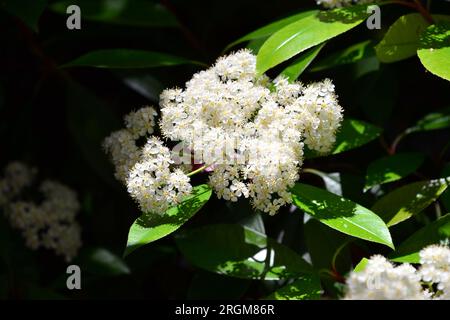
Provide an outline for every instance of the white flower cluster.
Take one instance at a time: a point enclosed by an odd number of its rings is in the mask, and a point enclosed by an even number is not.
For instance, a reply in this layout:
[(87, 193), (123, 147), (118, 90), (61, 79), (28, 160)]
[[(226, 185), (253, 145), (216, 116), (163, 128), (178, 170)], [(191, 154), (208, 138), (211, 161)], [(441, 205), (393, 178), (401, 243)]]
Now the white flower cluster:
[(160, 99), (162, 117), (160, 123), (162, 134), (169, 139), (185, 143), (194, 154), (196, 160), (211, 166), (210, 183), (219, 197), (229, 200), (235, 201), (241, 196), (250, 197), (255, 208), (274, 215), (282, 205), (291, 202), (291, 196), (288, 190), (298, 178), (298, 171), (302, 164), (304, 143), (311, 149), (323, 152), (329, 151), (335, 141), (335, 134), (342, 120), (342, 110), (337, 101), (333, 85), (329, 79), (305, 86), (298, 82), (290, 83), (283, 76), (271, 81), (266, 76), (256, 77), (256, 56), (246, 49), (228, 56), (219, 58), (214, 66), (193, 76), (184, 89), (170, 89), (163, 92)]
[[(116, 171), (114, 176), (126, 185), (129, 193), (138, 203), (142, 211), (162, 214), (170, 207), (178, 203), (191, 192), (192, 188), (189, 177), (179, 168), (173, 168), (174, 162), (171, 158), (170, 150), (163, 145), (162, 141), (151, 135), (154, 131), (156, 111), (151, 107), (145, 107), (124, 117), (126, 128), (112, 133), (104, 142), (105, 151), (110, 154)], [(147, 141), (143, 147), (138, 147), (137, 140), (144, 137)]]
[(61, 255), (68, 261), (72, 260), (76, 255), (81, 245), (81, 230), (75, 218), (80, 206), (74, 191), (63, 185), (55, 181), (45, 180), (40, 184), (39, 191), (43, 197), (43, 201), (36, 203), (32, 201), (28, 201), (24, 199), (25, 188), (31, 187), (34, 182), (37, 170), (29, 167), (19, 162), (12, 162), (5, 169), (5, 173), (4, 177), (0, 182), (0, 194), (1, 204), (12, 226), (20, 231), (25, 239), (26, 245), (32, 249), (44, 248), (54, 250), (57, 255)]
[(354, 4), (368, 4), (373, 2), (376, 0), (316, 0), (317, 5), (320, 5), (325, 8), (330, 9), (343, 7), (348, 6)]
[(122, 182), (126, 183), (130, 171), (141, 158), (141, 150), (136, 144), (138, 139), (153, 133), (155, 122), (156, 111), (151, 107), (144, 107), (137, 111), (129, 113), (124, 119), (126, 127), (127, 128), (113, 132), (110, 136), (106, 138), (103, 144), (104, 148), (110, 155), (115, 168), (115, 177)]
[(443, 299), (447, 300), (450, 299), (450, 250), (447, 246), (439, 245), (432, 245), (425, 248), (420, 251), (420, 267), (416, 268), (409, 264), (405, 263), (395, 266), (385, 258), (379, 255), (373, 256), (367, 263), (363, 271), (357, 272), (352, 272), (347, 280), (347, 290), (345, 299), (366, 300), (417, 300), (432, 299), (439, 300)]

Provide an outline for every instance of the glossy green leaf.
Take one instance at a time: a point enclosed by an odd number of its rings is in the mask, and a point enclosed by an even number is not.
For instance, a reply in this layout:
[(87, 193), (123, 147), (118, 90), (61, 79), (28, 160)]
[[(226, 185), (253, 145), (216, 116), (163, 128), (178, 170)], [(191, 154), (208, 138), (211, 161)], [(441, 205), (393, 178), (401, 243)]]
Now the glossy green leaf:
[(38, 22), (40, 17), (47, 5), (48, 0), (20, 0), (22, 1), (14, 0), (2, 0), (0, 3), (0, 8), (5, 10), (12, 15), (16, 16), (20, 19), (30, 28), (36, 32), (38, 28)]
[(244, 36), (233, 42), (226, 47), (225, 51), (229, 50), (232, 47), (238, 44), (243, 42), (267, 38), (275, 32), (288, 25), (292, 23), (310, 15), (314, 15), (318, 13), (318, 10), (312, 10), (310, 11), (302, 12), (282, 19), (278, 20), (256, 30)]
[(302, 210), (328, 226), (341, 232), (358, 238), (383, 244), (388, 246), (394, 248), (389, 230), (381, 218), (368, 209), (356, 203), (319, 188), (304, 184), (297, 183), (291, 190), (294, 204)]
[(308, 49), (347, 31), (353, 28), (359, 24), (368, 16), (365, 5), (356, 5), (343, 8), (319, 12), (318, 14), (309, 15), (298, 20), (284, 27), (273, 34), (264, 44), (259, 51), (257, 58), (257, 72), (261, 74), (273, 67)]
[(425, 30), (428, 25), (427, 21), (418, 13), (413, 13), (402, 16), (392, 24), (382, 40), (375, 48), (379, 60), (386, 63), (394, 62), (408, 58), (415, 55), (419, 44), (419, 37), (423, 30)]
[(307, 275), (301, 278), (296, 279), (291, 283), (284, 286), (274, 292), (265, 299), (271, 300), (316, 300), (320, 298), (322, 291), (319, 277), (312, 275)]
[(367, 40), (362, 42), (355, 44), (345, 49), (330, 55), (323, 59), (317, 62), (310, 70), (312, 72), (320, 71), (343, 65), (350, 64), (373, 57), (375, 54), (372, 41), (371, 40)]
[(431, 180), (412, 183), (398, 188), (384, 196), (375, 203), (372, 209), (375, 212), (385, 221), (388, 226), (392, 226), (401, 222), (409, 218), (413, 215), (419, 213), (436, 200), (446, 189), (450, 181), (449, 177), (446, 179), (442, 178), (442, 179)]
[(301, 277), (305, 274), (313, 274), (312, 267), (295, 252), (260, 233), (237, 224), (219, 224), (206, 226), (183, 233), (177, 236), (176, 241), (179, 248), (185, 257), (194, 265), (203, 269), (213, 272), (239, 278), (274, 280)]
[(366, 176), (365, 191), (376, 185), (378, 185), (399, 180), (416, 171), (424, 161), (424, 155), (420, 153), (399, 153), (378, 159), (369, 164)]
[[(336, 154), (350, 150), (361, 146), (370, 142), (375, 139), (381, 134), (382, 130), (381, 128), (360, 120), (350, 119), (347, 118), (343, 120), (341, 127), (337, 133), (336, 137), (336, 141), (333, 148), (329, 154)], [(325, 156), (324, 155), (308, 149), (305, 152), (306, 158), (313, 158), (321, 156)]]
[(141, 0), (78, 0), (64, 0), (53, 3), (49, 8), (58, 14), (67, 15), (66, 10), (69, 5), (78, 5), (81, 9), (82, 19), (128, 26), (153, 27), (175, 27), (179, 25), (176, 19), (163, 5), (151, 1)]
[(292, 82), (296, 80), (304, 71), (311, 63), (317, 56), (325, 44), (318, 45), (310, 49), (305, 52), (299, 57), (289, 66), (280, 73), (288, 78)]
[(113, 276), (125, 274), (129, 274), (130, 270), (126, 263), (119, 257), (108, 250), (103, 248), (87, 248), (82, 250), (80, 254), (78, 263), (79, 263), (83, 271), (86, 271), (93, 274), (104, 276)]
[(145, 213), (133, 223), (129, 231), (127, 246), (124, 254), (125, 256), (129, 254), (133, 251), (142, 246), (162, 238), (175, 231), (179, 228), (199, 211), (204, 206), (211, 196), (212, 192), (211, 188), (205, 184), (193, 187), (192, 194), (185, 199), (178, 205), (167, 210), (164, 214), (160, 215), (149, 213)]
[(360, 272), (364, 270), (369, 260), (366, 258), (362, 258), (361, 260), (356, 266), (353, 271), (356, 272)]
[(442, 241), (450, 240), (450, 214), (446, 214), (446, 215), (420, 229), (403, 242), (389, 257), (392, 261), (400, 262), (419, 263), (420, 259), (419, 255), (419, 251), (425, 247), (432, 244), (438, 244)]
[(450, 81), (450, 22), (443, 22), (443, 21), (428, 27), (423, 33), (420, 38), (420, 44), (417, 53), (420, 60), (427, 70), (442, 78)]
[(93, 51), (79, 57), (61, 66), (64, 67), (87, 66), (101, 68), (147, 68), (179, 65), (186, 64), (199, 64), (199, 63), (183, 58), (164, 53), (140, 50), (122, 49), (109, 49), (103, 50)]

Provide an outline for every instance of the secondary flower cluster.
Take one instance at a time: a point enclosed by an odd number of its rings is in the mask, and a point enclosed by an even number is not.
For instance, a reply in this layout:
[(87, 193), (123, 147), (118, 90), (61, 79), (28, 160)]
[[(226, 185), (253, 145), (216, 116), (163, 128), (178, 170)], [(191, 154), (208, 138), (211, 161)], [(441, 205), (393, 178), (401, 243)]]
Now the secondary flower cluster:
[(4, 170), (4, 176), (0, 181), (0, 204), (12, 226), (20, 231), (25, 239), (26, 245), (32, 249), (44, 248), (54, 250), (57, 255), (61, 255), (68, 261), (75, 257), (81, 245), (81, 230), (75, 218), (80, 206), (74, 191), (66, 186), (52, 180), (44, 180), (38, 188), (42, 202), (27, 201), (26, 196), (30, 194), (35, 181), (37, 170), (19, 162), (11, 162)]
[[(272, 81), (265, 75), (258, 76), (256, 72), (256, 56), (246, 49), (227, 56), (219, 58), (213, 67), (195, 74), (186, 84), (185, 89), (170, 89), (163, 91), (160, 97), (161, 118), (159, 123), (162, 135), (174, 142), (181, 142), (187, 150), (189, 165), (192, 157), (195, 164), (204, 165), (210, 173), (209, 182), (219, 198), (235, 201), (241, 196), (250, 198), (255, 209), (274, 214), (285, 204), (291, 202), (291, 196), (288, 190), (298, 178), (298, 173), (303, 161), (304, 143), (311, 149), (320, 152), (328, 152), (335, 141), (335, 134), (342, 120), (342, 109), (338, 103), (332, 82), (327, 80), (305, 86), (298, 82), (289, 83), (286, 78), (280, 77)], [(142, 129), (143, 123), (128, 121), (127, 128), (114, 133), (105, 140), (104, 146), (111, 155), (116, 168), (116, 177), (125, 182), (130, 193), (144, 211), (162, 213), (167, 207), (176, 203), (191, 190), (188, 176), (176, 166), (169, 150), (156, 138), (150, 136), (154, 122), (154, 109), (147, 107), (138, 112), (149, 114), (146, 130)], [(148, 138), (147, 145), (142, 148), (136, 147), (136, 139), (144, 135)]]
[(450, 299), (450, 250), (447, 246), (441, 245), (432, 245), (425, 248), (420, 251), (420, 265), (417, 269), (408, 263), (404, 263), (396, 266), (380, 255), (373, 256), (367, 263), (364, 270), (359, 272), (352, 272), (347, 281), (347, 291), (345, 299), (358, 299), (366, 300), (370, 299), (379, 300), (422, 300), (427, 299), (446, 300)]
[(328, 9), (337, 8), (348, 6), (354, 4), (368, 4), (373, 2), (376, 0), (316, 0), (316, 3)]

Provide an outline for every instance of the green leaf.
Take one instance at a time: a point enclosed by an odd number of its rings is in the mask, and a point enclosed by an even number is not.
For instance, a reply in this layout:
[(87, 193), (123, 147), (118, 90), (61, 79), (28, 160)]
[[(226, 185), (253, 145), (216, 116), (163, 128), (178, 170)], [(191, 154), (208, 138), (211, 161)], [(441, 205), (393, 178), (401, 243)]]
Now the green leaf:
[[(305, 242), (314, 268), (318, 270), (325, 269), (332, 270), (333, 262), (335, 258), (334, 265), (338, 272), (346, 272), (351, 264), (350, 256), (347, 244), (348, 242), (348, 237), (344, 234), (333, 229), (315, 219), (309, 219), (304, 225)], [(337, 251), (338, 255), (334, 258)]]
[(109, 49), (103, 50), (93, 51), (79, 57), (61, 66), (62, 67), (87, 66), (101, 68), (147, 68), (178, 65), (185, 64), (198, 64), (200, 63), (183, 58), (164, 53), (140, 50), (122, 49)]
[(355, 44), (345, 49), (330, 55), (316, 63), (315, 66), (310, 69), (311, 72), (315, 72), (324, 70), (332, 68), (343, 65), (350, 64), (373, 57), (375, 54), (372, 41), (371, 40), (367, 40), (362, 42)]
[(275, 32), (288, 25), (292, 23), (310, 15), (314, 15), (318, 13), (318, 10), (313, 10), (309, 11), (303, 12), (278, 20), (256, 30), (244, 36), (233, 42), (226, 47), (224, 51), (226, 51), (238, 44), (243, 42), (255, 40), (264, 39), (271, 35)]
[(443, 179), (430, 180), (412, 183), (401, 187), (387, 194), (377, 201), (372, 208), (374, 212), (378, 213), (388, 226), (392, 226), (410, 218), (413, 214), (418, 214), (436, 200), (446, 189), (449, 183), (450, 179)]
[(282, 287), (267, 297), (266, 299), (271, 300), (316, 300), (320, 298), (322, 291), (319, 277), (312, 275), (307, 275), (301, 278), (297, 279), (296, 278), (293, 282)]
[(103, 141), (111, 132), (120, 128), (121, 124), (119, 120), (105, 103), (94, 95), (88, 90), (77, 83), (69, 81), (67, 85), (67, 123), (70, 133), (77, 144), (84, 158), (94, 171), (106, 181), (113, 182), (110, 169), (110, 165), (108, 158), (102, 150), (101, 145)]
[(361, 260), (354, 269), (353, 271), (356, 272), (360, 272), (364, 270), (369, 260), (366, 258), (362, 258)]
[(161, 215), (149, 213), (145, 213), (134, 222), (129, 231), (127, 246), (124, 255), (125, 256), (129, 254), (133, 251), (142, 246), (162, 238), (175, 231), (191, 218), (204, 206), (211, 196), (212, 192), (211, 188), (204, 184), (194, 187), (191, 195), (187, 197), (177, 206), (171, 208)]
[[(448, 212), (450, 212), (450, 190), (446, 190), (441, 196), (441, 200), (443, 204), (447, 211)], [(450, 162), (448, 163), (447, 163), (441, 173), (441, 177), (450, 177)]]
[(446, 214), (437, 220), (427, 225), (413, 234), (398, 247), (389, 257), (392, 260), (396, 262), (420, 263), (419, 251), (425, 247), (432, 244), (438, 244), (442, 241), (450, 240), (450, 214)]
[[(382, 133), (382, 129), (378, 127), (360, 120), (350, 119), (344, 119), (340, 128), (336, 136), (336, 140), (333, 150), (328, 154), (336, 154), (350, 150), (361, 146), (373, 140), (378, 137)], [(306, 158), (313, 158), (322, 156), (324, 155), (310, 150), (306, 148), (305, 154)]]
[(420, 60), (427, 70), (442, 78), (450, 81), (450, 22), (441, 22), (428, 27), (423, 33), (420, 38), (419, 48), (417, 52)]
[(129, 26), (148, 27), (175, 27), (179, 25), (176, 19), (165, 7), (158, 3), (153, 3), (152, 1), (140, 0), (98, 0), (94, 1), (90, 0), (64, 0), (51, 4), (50, 9), (59, 14), (67, 15), (66, 10), (69, 5), (77, 5), (81, 8), (82, 19)]
[(256, 64), (257, 72), (261, 74), (273, 67), (308, 49), (347, 31), (358, 25), (367, 17), (366, 6), (355, 5), (343, 8), (319, 12), (318, 14), (313, 14), (302, 18), (297, 21), (286, 26), (274, 33), (264, 44), (259, 51)]
[(294, 204), (299, 208), (328, 226), (341, 232), (358, 238), (383, 244), (388, 246), (394, 248), (389, 230), (380, 217), (368, 209), (356, 203), (319, 188), (304, 184), (297, 183), (291, 190)]
[(392, 24), (382, 40), (375, 48), (378, 57), (380, 61), (387, 63), (399, 61), (416, 55), (416, 53), (418, 46), (420, 34), (429, 25), (419, 13), (413, 13), (402, 16)]
[(366, 191), (374, 186), (399, 180), (416, 171), (424, 161), (424, 155), (420, 153), (414, 153), (398, 153), (394, 155), (384, 157), (376, 160), (369, 164), (367, 171), (364, 191)]
[(315, 46), (304, 53), (298, 58), (289, 66), (280, 73), (285, 76), (289, 79), (290, 83), (291, 82), (295, 81), (311, 63), (316, 57), (319, 53), (325, 44), (324, 42), (323, 44)]
[(246, 279), (232, 278), (214, 273), (204, 271), (200, 271), (193, 277), (187, 295), (187, 299), (199, 300), (236, 299), (240, 299), (248, 288), (251, 281)]
[(126, 263), (119, 257), (108, 250), (103, 248), (87, 248), (82, 250), (79, 257), (79, 262), (78, 262), (81, 266), (82, 270), (94, 274), (104, 276), (114, 276), (118, 275), (129, 274), (130, 270)]
[(237, 224), (218, 224), (205, 226), (200, 228), (185, 232), (177, 236), (176, 241), (179, 248), (183, 254), (193, 265), (209, 271), (238, 278), (275, 280), (301, 277), (305, 274), (312, 274), (314, 269), (296, 253), (289, 248), (255, 231)]
[(450, 108), (445, 108), (435, 112), (431, 113), (427, 115), (418, 121), (416, 125), (405, 130), (405, 134), (408, 134), (416, 132), (429, 131), (434, 130), (445, 129), (450, 127)]
[(16, 16), (20, 19), (30, 28), (35, 31), (38, 31), (38, 22), (40, 17), (47, 5), (48, 0), (24, 0), (20, 1), (16, 0), (2, 0), (0, 3), (0, 7), (12, 15)]

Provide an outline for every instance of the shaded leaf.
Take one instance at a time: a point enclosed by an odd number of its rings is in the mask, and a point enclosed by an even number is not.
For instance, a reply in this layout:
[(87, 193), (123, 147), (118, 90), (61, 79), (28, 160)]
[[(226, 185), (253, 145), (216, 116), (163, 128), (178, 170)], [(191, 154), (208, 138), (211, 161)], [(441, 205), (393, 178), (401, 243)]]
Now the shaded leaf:
[(443, 129), (450, 127), (450, 108), (446, 108), (439, 111), (431, 113), (427, 115), (423, 118), (419, 120), (415, 126), (409, 128), (404, 132), (407, 134), (423, 131), (427, 131)]
[(187, 298), (190, 299), (200, 300), (202, 299), (206, 300), (227, 299), (240, 299), (250, 285), (250, 280), (244, 279), (233, 278), (204, 271), (200, 271), (193, 277), (188, 291)]
[(446, 181), (443, 177), (442, 179), (431, 180), (412, 183), (398, 188), (384, 196), (376, 202), (372, 208), (374, 212), (378, 213), (381, 218), (385, 221), (388, 226), (392, 226), (401, 222), (409, 218), (413, 215), (419, 213), (436, 200), (446, 189), (450, 181), (448, 177)]
[(291, 190), (294, 205), (328, 226), (341, 232), (358, 238), (383, 244), (393, 248), (391, 236), (387, 227), (380, 217), (368, 209), (356, 203), (338, 196), (327, 191), (309, 185), (297, 183)]
[(204, 184), (193, 187), (192, 194), (184, 199), (179, 205), (171, 208), (161, 215), (149, 213), (144, 213), (141, 217), (136, 220), (130, 228), (128, 236), (127, 246), (125, 250), (124, 257), (133, 251), (142, 246), (162, 238), (175, 231), (179, 228), (200, 210), (209, 199), (212, 193), (211, 188)]
[(260, 233), (239, 225), (227, 224), (218, 224), (206, 226), (183, 233), (177, 236), (176, 241), (179, 248), (185, 257), (194, 265), (203, 269), (213, 272), (239, 278), (274, 280), (300, 277), (304, 275), (313, 273), (312, 267), (295, 252)]
[(390, 182), (399, 180), (416, 171), (424, 161), (424, 155), (420, 153), (399, 153), (378, 159), (369, 164), (367, 171), (364, 192), (374, 186)]
[(38, 22), (40, 17), (47, 5), (48, 0), (20, 0), (22, 1), (14, 0), (2, 0), (0, 3), (0, 8), (2, 8), (12, 15), (16, 16), (20, 19), (30, 28), (35, 31), (38, 31)]
[(83, 271), (86, 271), (93, 274), (104, 276), (113, 276), (125, 274), (129, 274), (130, 270), (126, 263), (119, 257), (108, 250), (104, 248), (86, 248), (80, 253), (79, 262)]
[(403, 242), (389, 257), (392, 261), (401, 262), (418, 263), (420, 262), (419, 251), (425, 247), (432, 244), (439, 244), (441, 241), (450, 240), (450, 214), (446, 214), (446, 215), (420, 229)]
[(98, 0), (94, 1), (90, 0), (66, 0), (53, 3), (49, 8), (58, 14), (66, 15), (66, 10), (69, 5), (77, 5), (81, 8), (82, 19), (130, 26), (153, 27), (175, 27), (179, 25), (176, 19), (165, 7), (158, 3), (154, 3), (150, 1), (142, 0)]
[(186, 64), (196, 64), (196, 62), (183, 58), (164, 53), (149, 51), (125, 49), (108, 49), (104, 50), (93, 51), (83, 55), (61, 66), (62, 68), (80, 66), (87, 66), (99, 68), (147, 68), (167, 66), (172, 66)]
[(280, 73), (285, 76), (289, 79), (290, 83), (291, 82), (295, 81), (304, 71), (311, 63), (316, 57), (325, 44), (318, 45), (308, 50), (304, 53), (298, 58), (289, 66)]
[(373, 44), (371, 40), (367, 40), (362, 42), (355, 44), (338, 52), (334, 53), (319, 61), (310, 69), (311, 72), (315, 72), (324, 70), (332, 68), (343, 65), (355, 63), (355, 62), (367, 59), (375, 55)]
[(84, 157), (93, 170), (106, 181), (113, 182), (112, 178), (108, 158), (102, 150), (101, 146), (104, 139), (113, 131), (121, 126), (119, 119), (115, 117), (113, 113), (102, 101), (92, 94), (85, 88), (73, 81), (69, 81), (67, 89), (67, 117), (68, 127), (72, 136), (78, 145)]
[(291, 283), (284, 286), (274, 292), (265, 299), (271, 300), (316, 300), (320, 298), (322, 291), (319, 277), (312, 275), (307, 275), (301, 278), (296, 279)]
[(420, 44), (417, 53), (421, 61), (425, 68), (434, 74), (442, 78), (450, 81), (450, 22), (439, 22), (434, 25), (428, 27), (423, 33), (420, 38)]
[(357, 5), (325, 11), (324, 11), (304, 17), (284, 27), (276, 32), (266, 41), (258, 52), (256, 69), (258, 73), (261, 74), (273, 67), (310, 48), (347, 31), (358, 25), (368, 16), (365, 5)]

